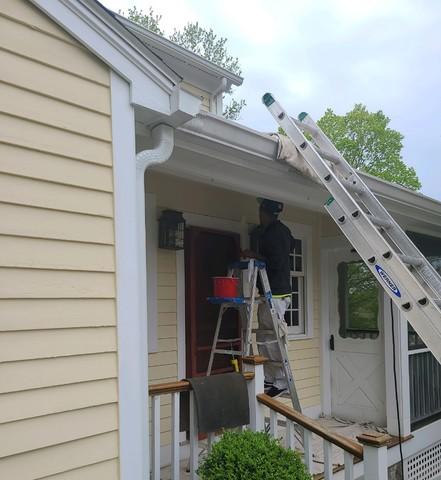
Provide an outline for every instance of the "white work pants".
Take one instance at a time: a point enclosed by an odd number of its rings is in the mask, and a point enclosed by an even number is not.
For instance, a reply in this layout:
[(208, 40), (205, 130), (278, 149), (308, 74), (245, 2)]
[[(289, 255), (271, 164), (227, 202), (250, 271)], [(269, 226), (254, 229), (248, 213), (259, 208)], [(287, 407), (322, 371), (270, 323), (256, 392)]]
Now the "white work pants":
[[(287, 389), (287, 383), (283, 368), (275, 365), (264, 365), (265, 382), (273, 383), (277, 389)], [(266, 345), (258, 345), (259, 354), (275, 362), (281, 362), (282, 360), (277, 343), (271, 343)], [(258, 320), (259, 328), (267, 330), (273, 329), (273, 323), (268, 306), (262, 303), (258, 308)], [(272, 301), (279, 318), (279, 322), (285, 322), (284, 317), (285, 312), (290, 304), (290, 297), (273, 298)], [(264, 333), (258, 332), (257, 337), (257, 341), (262, 342), (274, 340), (275, 336), (270, 333)], [(282, 325), (282, 330), (286, 331), (286, 324)], [(286, 342), (286, 335), (284, 335), (282, 340)]]

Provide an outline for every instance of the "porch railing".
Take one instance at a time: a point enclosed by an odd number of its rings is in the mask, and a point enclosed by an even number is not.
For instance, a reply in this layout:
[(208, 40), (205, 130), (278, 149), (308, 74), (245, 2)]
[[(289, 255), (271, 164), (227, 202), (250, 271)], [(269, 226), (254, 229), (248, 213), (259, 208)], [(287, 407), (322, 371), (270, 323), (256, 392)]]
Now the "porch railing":
[[(302, 439), (304, 453), (303, 460), (309, 472), (313, 474), (313, 456), (312, 435), (318, 435), (323, 441), (324, 464), (323, 479), (330, 480), (334, 478), (332, 453), (334, 448), (341, 448), (344, 453), (344, 480), (354, 480), (354, 462), (363, 460), (364, 480), (386, 480), (388, 464), (387, 445), (391, 437), (374, 432), (357, 436), (358, 442), (330, 431), (318, 423), (279, 401), (272, 398), (263, 393), (264, 388), (263, 359), (255, 357), (244, 360), (244, 375), (247, 380), (250, 406), (250, 430), (264, 430), (267, 415), (265, 410), (269, 407), (269, 418), (270, 434), (278, 437), (278, 416), (284, 417), (286, 427), (285, 438), (285, 448), (295, 449), (294, 434), (296, 426), (300, 426), (303, 432)], [(190, 479), (197, 479), (199, 448), (199, 438), (194, 400), (189, 381), (180, 381), (164, 384), (151, 386), (149, 390), (152, 403), (151, 420), (152, 418), (151, 439), (152, 448), (151, 463), (152, 480), (157, 480), (161, 478), (160, 412), (162, 395), (171, 395), (171, 479), (176, 480), (180, 479), (180, 439), (179, 396), (181, 392), (189, 391), (190, 401), (189, 442), (190, 451), (189, 460)], [(208, 433), (207, 442), (208, 452), (215, 440), (214, 433)]]
[[(154, 385), (149, 386), (149, 395), (151, 399), (151, 464), (152, 480), (160, 480), (161, 476), (161, 440), (160, 436), (161, 430), (161, 397), (167, 395), (171, 395), (171, 480), (179, 480), (180, 476), (180, 394), (183, 392), (189, 392), (190, 398), (189, 438), (190, 454), (189, 462), (190, 474), (191, 479), (197, 478), (198, 459), (199, 451), (198, 447), (199, 439), (196, 420), (194, 398), (190, 383), (185, 380)], [(207, 439), (208, 449), (209, 451), (214, 440), (214, 433), (209, 433)], [(247, 372), (243, 374), (247, 381), (254, 380), (254, 372)]]

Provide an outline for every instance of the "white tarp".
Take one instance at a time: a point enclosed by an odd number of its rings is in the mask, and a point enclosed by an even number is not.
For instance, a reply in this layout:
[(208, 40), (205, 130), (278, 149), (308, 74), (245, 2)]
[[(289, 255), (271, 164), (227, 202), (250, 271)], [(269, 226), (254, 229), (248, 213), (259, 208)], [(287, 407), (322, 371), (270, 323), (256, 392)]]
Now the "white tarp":
[(304, 176), (308, 177), (317, 183), (322, 184), (321, 180), (319, 178), (312, 169), (307, 163), (299, 152), (295, 146), (287, 136), (274, 133), (270, 136), (276, 137), (278, 141), (277, 159), (286, 162)]

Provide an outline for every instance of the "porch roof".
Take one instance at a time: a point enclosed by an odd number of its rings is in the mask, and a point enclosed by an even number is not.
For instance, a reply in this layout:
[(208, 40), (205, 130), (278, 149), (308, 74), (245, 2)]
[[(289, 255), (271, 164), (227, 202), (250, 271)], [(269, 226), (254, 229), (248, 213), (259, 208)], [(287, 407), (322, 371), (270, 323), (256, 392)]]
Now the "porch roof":
[[(160, 170), (195, 180), (254, 195), (268, 196), (292, 204), (318, 211), (323, 211), (323, 204), (329, 196), (325, 188), (313, 182), (282, 162), (277, 161), (277, 139), (268, 134), (260, 132), (208, 112), (202, 113), (179, 128), (176, 133), (176, 150), (170, 161), (161, 166)], [(396, 219), (407, 228), (434, 234), (441, 234), (441, 202), (429, 197), (361, 172), (362, 178)]]

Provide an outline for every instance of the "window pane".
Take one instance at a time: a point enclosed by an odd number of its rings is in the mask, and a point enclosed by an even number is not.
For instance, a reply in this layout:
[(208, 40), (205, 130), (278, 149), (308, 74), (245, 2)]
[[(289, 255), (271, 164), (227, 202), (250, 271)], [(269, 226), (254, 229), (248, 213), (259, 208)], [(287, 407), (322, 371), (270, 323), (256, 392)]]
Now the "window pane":
[(302, 257), (296, 255), (295, 258), (295, 271), (301, 272), (302, 270)]
[(298, 290), (298, 277), (292, 277), (291, 280), (292, 288), (292, 292), (297, 292)]
[(294, 309), (298, 309), (299, 307), (299, 295), (297, 293), (293, 293), (291, 297), (292, 299), (291, 307), (290, 308)]
[(338, 265), (339, 283), (339, 308), (342, 336), (346, 336), (345, 331), (357, 332), (355, 331), (364, 332), (368, 331), (378, 332), (378, 320), (379, 298), (377, 281), (368, 268), (361, 260), (357, 262), (344, 262)]
[(290, 255), (289, 258), (290, 267), (290, 271), (294, 271), (294, 255)]
[(302, 254), (302, 241), (296, 239), (294, 242), (295, 254), (300, 255)]
[(299, 312), (297, 311), (293, 311), (292, 314), (292, 326), (298, 326), (299, 324)]

